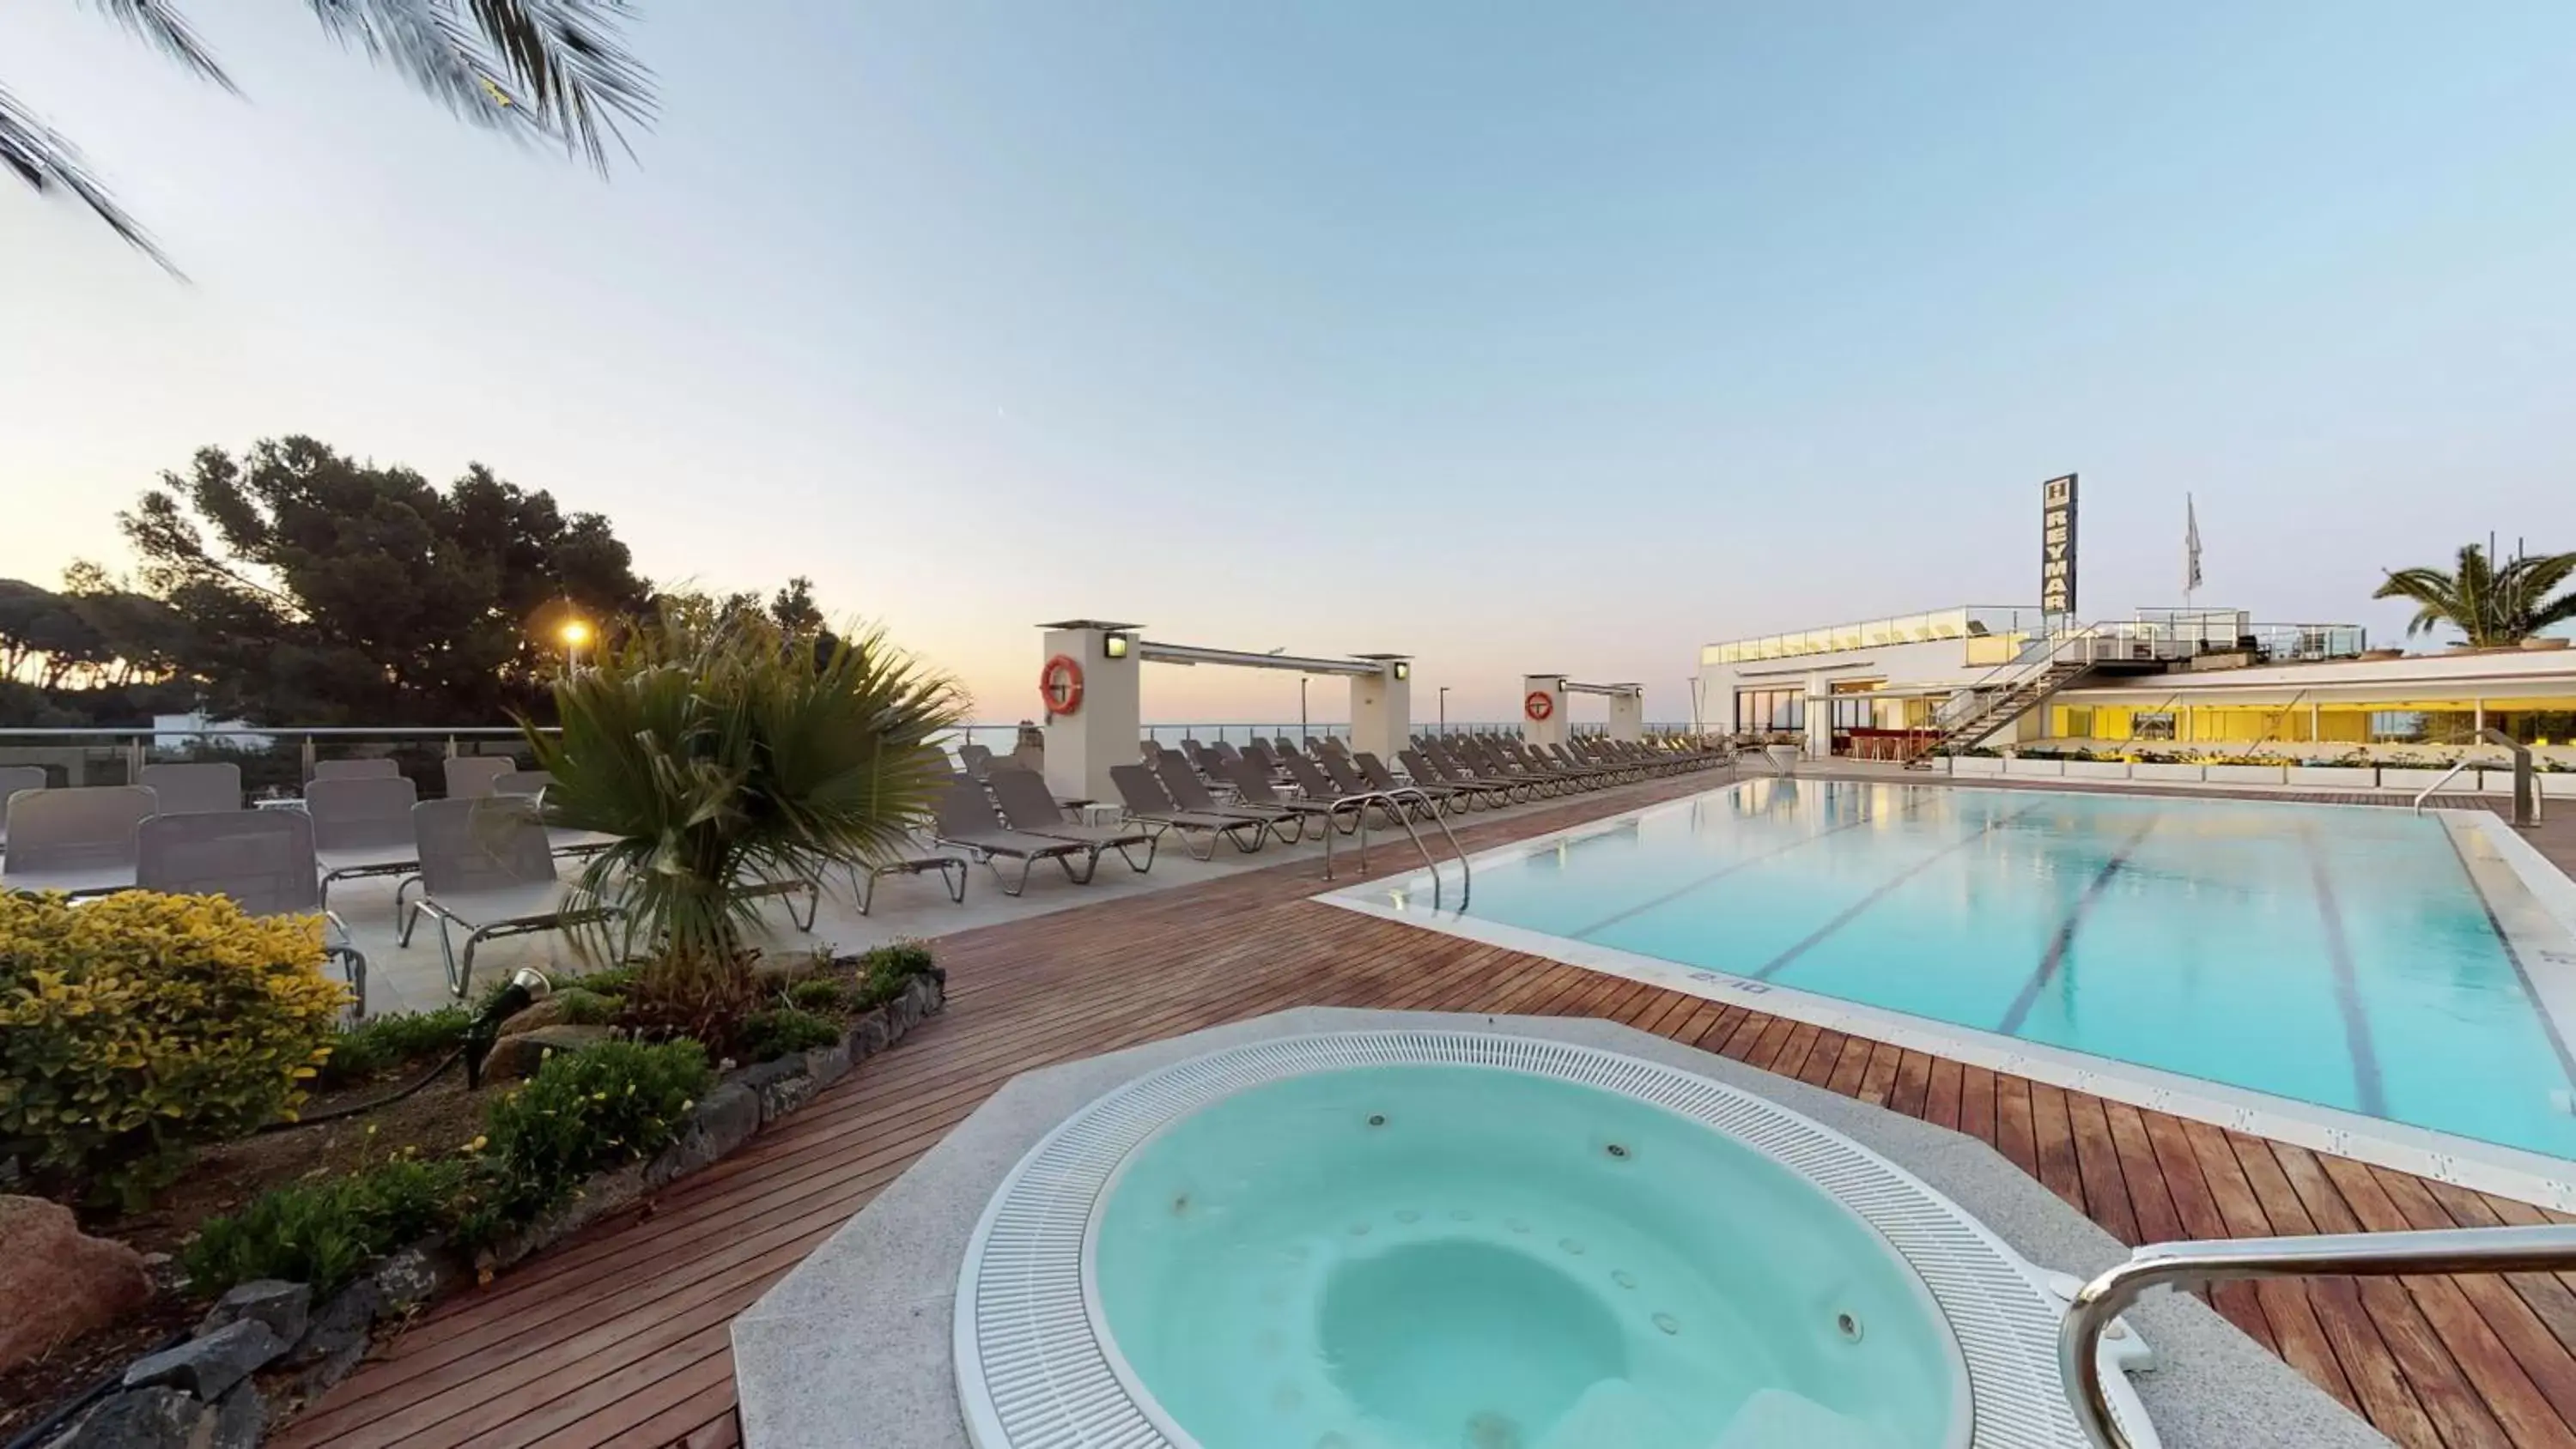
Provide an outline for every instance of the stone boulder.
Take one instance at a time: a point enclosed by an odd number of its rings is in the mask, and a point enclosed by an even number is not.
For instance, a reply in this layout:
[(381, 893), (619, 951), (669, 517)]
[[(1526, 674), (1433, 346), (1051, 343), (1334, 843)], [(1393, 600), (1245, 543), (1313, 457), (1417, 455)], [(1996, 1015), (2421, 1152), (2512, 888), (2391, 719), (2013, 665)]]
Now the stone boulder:
[(0, 1317), (0, 1371), (44, 1353), (59, 1342), (113, 1322), (143, 1305), (154, 1293), (149, 1270), (140, 1254), (122, 1243), (81, 1234), (70, 1210), (44, 1199), (0, 1195), (0, 1303), (9, 1307)]
[(168, 1387), (153, 1387), (110, 1395), (81, 1418), (69, 1432), (51, 1441), (47, 1449), (210, 1449), (214, 1441), (214, 1409), (185, 1393)]
[(607, 1026), (551, 1025), (499, 1038), (484, 1066), (485, 1077), (495, 1081), (517, 1080), (533, 1075), (549, 1051), (577, 1052), (612, 1040), (615, 1032)]
[(253, 1318), (241, 1318), (204, 1335), (134, 1361), (125, 1371), (122, 1385), (129, 1389), (164, 1386), (186, 1391), (209, 1403), (284, 1352), (289, 1345), (265, 1323)]

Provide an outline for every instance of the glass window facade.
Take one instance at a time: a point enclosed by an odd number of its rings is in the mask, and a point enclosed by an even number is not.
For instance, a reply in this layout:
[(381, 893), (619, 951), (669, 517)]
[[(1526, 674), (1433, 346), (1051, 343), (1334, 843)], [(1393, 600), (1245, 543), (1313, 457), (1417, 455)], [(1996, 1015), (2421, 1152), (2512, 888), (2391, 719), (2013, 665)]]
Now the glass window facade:
[(1737, 690), (1735, 730), (1748, 733), (1800, 731), (1804, 729), (1804, 690), (1798, 689)]

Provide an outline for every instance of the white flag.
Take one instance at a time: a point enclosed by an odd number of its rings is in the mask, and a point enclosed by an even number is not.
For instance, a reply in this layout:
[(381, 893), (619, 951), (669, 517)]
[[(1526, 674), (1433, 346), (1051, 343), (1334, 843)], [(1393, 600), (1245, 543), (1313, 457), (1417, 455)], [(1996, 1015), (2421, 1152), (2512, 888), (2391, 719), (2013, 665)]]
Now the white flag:
[(2184, 587), (2187, 593), (2201, 587), (2203, 580), (2201, 561), (2201, 543), (2196, 520), (2196, 512), (2191, 494), (2187, 493), (2186, 510), (2186, 579)]

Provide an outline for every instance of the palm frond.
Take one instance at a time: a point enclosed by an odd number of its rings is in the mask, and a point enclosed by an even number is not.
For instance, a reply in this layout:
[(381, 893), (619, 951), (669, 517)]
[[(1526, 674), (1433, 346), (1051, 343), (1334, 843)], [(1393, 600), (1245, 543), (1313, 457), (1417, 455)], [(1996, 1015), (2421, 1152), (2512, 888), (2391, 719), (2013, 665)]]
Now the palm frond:
[(328, 32), (393, 67), (465, 120), (497, 130), (545, 135), (606, 173), (610, 140), (625, 148), (619, 121), (649, 124), (655, 108), (651, 74), (625, 47), (622, 32), (629, 8), (624, 0), (307, 0)]
[(954, 687), (870, 630), (821, 652), (758, 617), (735, 617), (708, 629), (640, 628), (555, 689), (560, 732), (527, 735), (538, 764), (555, 776), (544, 800), (555, 822), (617, 838), (580, 874), (575, 898), (622, 907), (624, 923), (594, 932), (595, 943), (622, 954), (629, 930), (647, 943), (659, 972), (699, 982), (738, 969), (739, 945), (757, 929), (760, 883), (837, 880), (848, 867), (898, 850), (907, 829), (927, 816), (946, 762), (925, 747), (961, 713)]
[(78, 200), (120, 237), (180, 281), (187, 280), (141, 224), (128, 214), (91, 172), (77, 148), (30, 113), (4, 88), (0, 88), (0, 168), (10, 171), (39, 193), (60, 191)]
[(207, 50), (183, 15), (161, 0), (89, 0), (93, 7), (105, 13), (191, 71), (235, 96), (241, 92)]

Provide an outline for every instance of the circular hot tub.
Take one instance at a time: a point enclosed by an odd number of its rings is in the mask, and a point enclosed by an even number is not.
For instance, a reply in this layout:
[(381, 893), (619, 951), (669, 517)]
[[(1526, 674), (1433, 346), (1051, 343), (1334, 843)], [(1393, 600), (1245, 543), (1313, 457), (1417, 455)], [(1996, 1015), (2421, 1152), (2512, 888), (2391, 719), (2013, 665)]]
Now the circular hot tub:
[(1231, 1049), (1143, 1076), (1078, 1113), (1027, 1155), (991, 1202), (969, 1249), (958, 1294), (957, 1359), (965, 1421), (979, 1449), (1086, 1443), (1209, 1449), (1934, 1449), (2079, 1443), (2057, 1390), (2053, 1308), (2009, 1249), (1920, 1182), (1840, 1135), (1743, 1091), (1636, 1058), (1545, 1040), (1473, 1032), (1397, 1031), (1300, 1037)]

